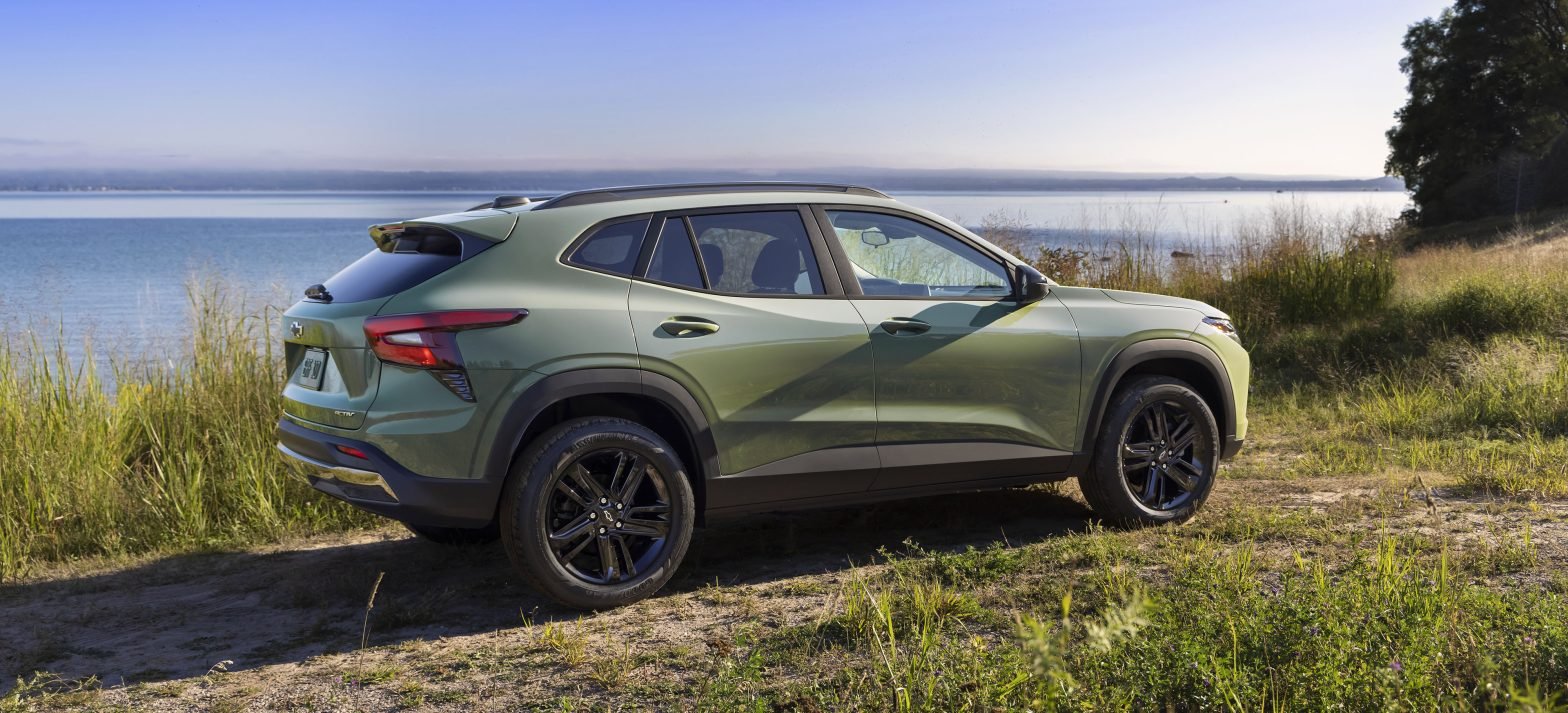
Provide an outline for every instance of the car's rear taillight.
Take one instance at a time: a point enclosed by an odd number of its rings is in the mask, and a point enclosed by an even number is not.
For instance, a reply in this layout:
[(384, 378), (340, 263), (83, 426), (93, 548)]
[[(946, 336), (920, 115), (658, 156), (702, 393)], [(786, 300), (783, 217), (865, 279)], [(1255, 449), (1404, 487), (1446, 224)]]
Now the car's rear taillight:
[(363, 325), (369, 347), (382, 361), (417, 368), (433, 370), (438, 380), (467, 402), (474, 400), (456, 341), (456, 332), (467, 330), (504, 326), (517, 323), (528, 315), (527, 310), (463, 310), (368, 317)]

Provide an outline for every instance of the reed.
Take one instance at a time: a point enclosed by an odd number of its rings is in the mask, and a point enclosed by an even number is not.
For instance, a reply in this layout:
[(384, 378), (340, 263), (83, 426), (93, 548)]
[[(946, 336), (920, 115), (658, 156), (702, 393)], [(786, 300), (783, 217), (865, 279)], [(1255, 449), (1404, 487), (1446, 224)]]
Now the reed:
[(363, 525), (369, 518), (311, 491), (300, 472), (275, 450), (272, 429), (281, 411), (282, 366), (270, 328), (276, 321), (276, 309), (250, 312), (210, 284), (191, 288), (188, 349), (162, 360), (118, 356), (101, 365), (91, 356), (73, 361), (60, 340), (28, 335), (0, 344), (0, 579), (12, 579), (50, 561), (241, 545), (291, 534)]

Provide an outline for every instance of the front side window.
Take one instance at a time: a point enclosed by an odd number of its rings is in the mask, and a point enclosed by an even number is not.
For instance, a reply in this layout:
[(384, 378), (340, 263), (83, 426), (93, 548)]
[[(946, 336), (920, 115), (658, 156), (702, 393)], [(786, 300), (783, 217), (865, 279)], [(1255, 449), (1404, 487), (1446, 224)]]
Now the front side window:
[(650, 220), (644, 218), (605, 225), (601, 227), (581, 243), (568, 259), (568, 263), (628, 276), (633, 273)]
[(980, 251), (942, 231), (917, 221), (885, 214), (849, 211), (826, 211), (830, 221), (865, 295), (919, 297), (954, 299), (994, 299), (1011, 295), (1010, 281), (1002, 265)]
[(698, 215), (689, 218), (712, 289), (717, 292), (752, 295), (821, 295), (825, 293), (817, 264), (805, 226), (798, 212), (791, 210)]

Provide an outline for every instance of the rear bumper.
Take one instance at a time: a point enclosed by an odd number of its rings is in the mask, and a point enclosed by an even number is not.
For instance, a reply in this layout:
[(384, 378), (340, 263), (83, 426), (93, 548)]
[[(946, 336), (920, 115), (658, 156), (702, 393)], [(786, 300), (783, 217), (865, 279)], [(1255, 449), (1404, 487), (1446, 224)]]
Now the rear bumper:
[[(374, 446), (364, 442), (330, 435), (295, 423), (286, 418), (279, 421), (276, 432), (279, 451), (316, 469), (310, 476), (311, 485), (317, 490), (373, 513), (415, 525), (438, 527), (483, 528), (494, 522), (502, 483), (485, 479), (453, 479), (422, 476), (405, 468)], [(364, 460), (337, 450), (339, 445), (359, 450), (367, 456)]]

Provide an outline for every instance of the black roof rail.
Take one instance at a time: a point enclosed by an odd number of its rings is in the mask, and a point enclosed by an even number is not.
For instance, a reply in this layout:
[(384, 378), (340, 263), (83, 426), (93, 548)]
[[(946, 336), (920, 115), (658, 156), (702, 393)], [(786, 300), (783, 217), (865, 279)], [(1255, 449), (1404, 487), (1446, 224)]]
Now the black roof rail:
[(885, 198), (891, 197), (877, 190), (859, 186), (823, 183), (758, 181), (746, 182), (672, 184), (633, 186), (592, 189), (566, 193), (547, 200), (534, 207), (534, 211), (560, 207), (566, 207), (645, 198), (749, 192), (819, 192)]

